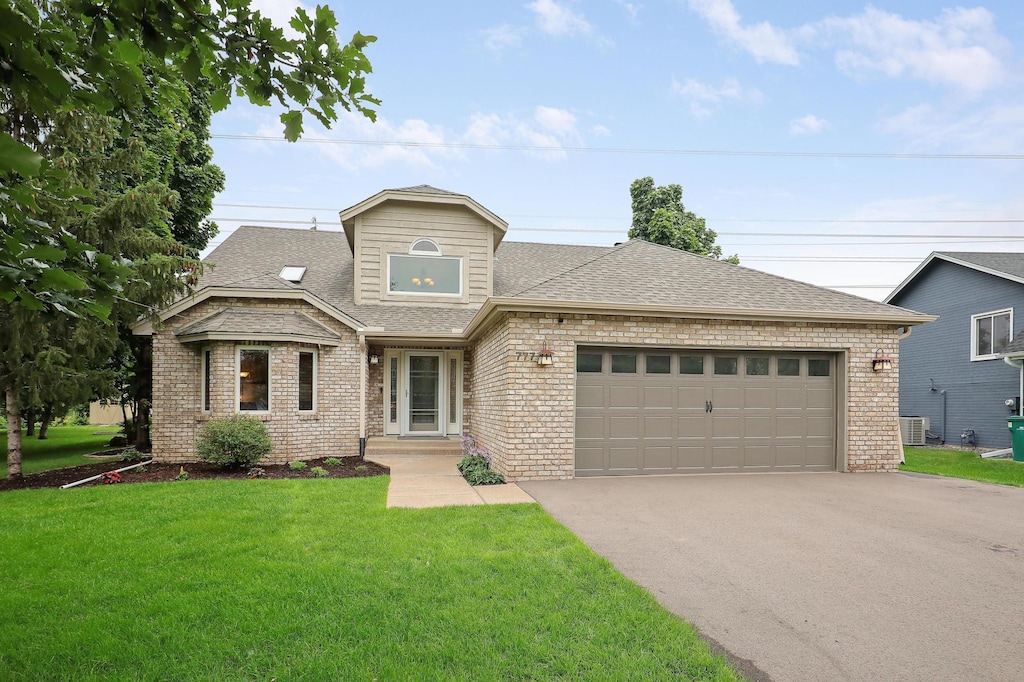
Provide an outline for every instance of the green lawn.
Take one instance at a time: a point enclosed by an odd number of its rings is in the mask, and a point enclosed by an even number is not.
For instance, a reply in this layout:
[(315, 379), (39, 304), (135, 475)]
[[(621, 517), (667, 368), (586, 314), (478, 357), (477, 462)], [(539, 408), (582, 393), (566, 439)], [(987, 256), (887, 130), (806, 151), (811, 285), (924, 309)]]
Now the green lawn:
[(661, 607), (648, 593), (626, 579), (536, 505), (494, 506), (417, 510), (384, 510), (388, 477), (342, 480), (209, 481), (93, 487), (79, 490), (31, 490), (3, 493), (0, 545), (0, 666), (5, 680), (120, 680), (124, 679), (309, 680), (711, 679), (734, 680), (737, 676), (698, 639), (693, 628)]
[(1024, 463), (1018, 463), (1011, 460), (982, 459), (977, 453), (945, 449), (935, 449), (916, 447), (904, 447), (906, 464), (900, 466), (901, 470), (1024, 487)]
[[(46, 440), (41, 441), (34, 437), (23, 436), (23, 473), (28, 474), (52, 469), (82, 465), (96, 461), (85, 458), (82, 455), (104, 450), (112, 436), (108, 435), (95, 436), (94, 433), (101, 431), (115, 431), (119, 428), (115, 426), (51, 426)], [(2, 429), (0, 436), (0, 477), (6, 477), (7, 469), (6, 463), (7, 431)]]

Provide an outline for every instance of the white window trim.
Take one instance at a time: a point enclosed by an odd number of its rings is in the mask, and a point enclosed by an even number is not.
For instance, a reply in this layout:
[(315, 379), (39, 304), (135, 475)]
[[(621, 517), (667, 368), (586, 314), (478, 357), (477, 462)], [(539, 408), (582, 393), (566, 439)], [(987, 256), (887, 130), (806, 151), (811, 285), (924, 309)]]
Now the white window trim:
[[(318, 353), (314, 350), (299, 350), (295, 360), (299, 363), (302, 354), (311, 354), (313, 359), (312, 366), (312, 408), (308, 410), (297, 409), (300, 414), (312, 414), (317, 412), (318, 406), (318, 401), (317, 397), (318, 391)], [(297, 380), (297, 389), (301, 390), (301, 383)], [(296, 405), (300, 404), (301, 394)]]
[[(207, 387), (208, 382), (212, 385), (207, 369), (207, 356), (209, 353), (211, 369), (213, 363), (212, 352), (212, 348), (208, 347), (203, 347), (200, 353), (200, 390), (201, 394), (200, 399), (200, 410), (204, 413), (210, 413), (212, 410), (212, 397)], [(206, 407), (208, 401), (210, 404), (210, 408)]]
[[(409, 249), (408, 255), (412, 255), (436, 257), (441, 257), (443, 254), (440, 244), (434, 240), (429, 238), (419, 238), (412, 243)], [(435, 247), (436, 251), (419, 251), (416, 247), (422, 243), (427, 243), (431, 244)]]
[[(463, 290), (464, 262), (462, 256), (441, 256), (437, 255), (416, 253), (417, 254), (395, 254), (389, 253), (387, 256), (387, 271), (386, 276), (387, 294), (395, 296), (441, 297), (454, 299), (463, 297)], [(459, 261), (459, 273), (458, 277), (459, 289), (457, 293), (446, 293), (427, 291), (420, 292), (412, 291), (396, 291), (391, 289), (391, 266), (392, 258), (396, 256), (403, 257), (422, 257), (453, 260)]]
[(977, 354), (977, 340), (978, 320), (982, 318), (1000, 316), (998, 315), (1009, 314), (1009, 320), (1010, 338), (1013, 339), (1013, 308), (1009, 308), (971, 315), (971, 328), (970, 361), (983, 361), (1001, 358), (1001, 354), (991, 354), (981, 355)]
[[(271, 346), (236, 346), (235, 353), (235, 369), (234, 373), (235, 395), (235, 412), (240, 414), (255, 415), (263, 415), (270, 414), (273, 408), (272, 396), (273, 378)], [(268, 355), (268, 379), (267, 402), (268, 406), (266, 410), (240, 410), (240, 355), (243, 350), (252, 351), (266, 351)]]

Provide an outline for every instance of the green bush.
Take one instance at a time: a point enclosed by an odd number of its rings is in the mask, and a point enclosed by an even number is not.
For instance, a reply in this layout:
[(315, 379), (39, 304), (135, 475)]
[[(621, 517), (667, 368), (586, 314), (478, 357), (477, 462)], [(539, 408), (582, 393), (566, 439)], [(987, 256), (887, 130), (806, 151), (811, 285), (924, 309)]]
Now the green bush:
[(319, 466), (315, 466), (310, 469), (310, 474), (315, 478), (324, 478), (329, 477), (329, 472), (324, 468)]
[(324, 464), (327, 466), (338, 466), (342, 464), (341, 459), (336, 457), (330, 457), (324, 460)]
[(484, 457), (475, 455), (470, 455), (463, 458), (457, 465), (459, 472), (466, 477), (472, 472), (488, 470), (488, 462)]
[(272, 451), (273, 445), (264, 423), (258, 419), (242, 415), (236, 415), (230, 418), (213, 419), (204, 425), (196, 442), (196, 452), (200, 459), (222, 467), (239, 466), (253, 466)]
[(475, 470), (465, 475), (466, 479), (469, 484), (475, 486), (484, 485), (505, 484), (503, 476), (497, 472), (489, 469)]
[(288, 465), (291, 470), (295, 471), (299, 471), (303, 470), (307, 468), (307, 464), (302, 461), (291, 461)]
[(0, 430), (6, 430), (7, 428), (7, 424), (6, 417), (4, 414), (0, 414)]
[(142, 462), (145, 456), (134, 447), (129, 447), (121, 452), (120, 457), (120, 462), (131, 463)]

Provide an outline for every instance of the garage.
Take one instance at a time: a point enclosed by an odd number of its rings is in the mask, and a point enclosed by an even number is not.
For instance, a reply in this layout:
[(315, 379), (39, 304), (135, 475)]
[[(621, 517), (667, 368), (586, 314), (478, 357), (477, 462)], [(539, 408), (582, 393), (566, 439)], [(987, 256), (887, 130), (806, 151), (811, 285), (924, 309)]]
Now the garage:
[(580, 347), (576, 359), (575, 476), (726, 472), (787, 471), (829, 471), (837, 467), (837, 354), (813, 352)]

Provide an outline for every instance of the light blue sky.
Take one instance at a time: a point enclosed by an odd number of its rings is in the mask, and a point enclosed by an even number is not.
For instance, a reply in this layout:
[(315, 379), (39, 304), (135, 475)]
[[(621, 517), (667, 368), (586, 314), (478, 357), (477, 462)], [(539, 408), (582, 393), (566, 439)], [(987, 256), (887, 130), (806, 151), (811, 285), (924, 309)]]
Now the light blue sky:
[[(854, 158), (678, 154), (671, 150), (1024, 155), (1024, 100), (1020, 38), (1024, 33), (1024, 4), (1004, 0), (968, 7), (909, 1), (803, 3), (706, 0), (647, 2), (616, 0), (536, 0), (529, 2), (332, 2), (345, 38), (357, 29), (380, 39), (366, 51), (374, 66), (369, 88), (383, 100), (377, 124), (347, 115), (330, 132), (310, 124), (306, 138), (454, 145), (419, 147), (214, 139), (215, 161), (228, 173), (227, 189), (218, 197), (214, 212), (224, 236), (241, 223), (307, 227), (314, 216), (322, 229), (339, 229), (337, 212), (382, 189), (425, 183), (469, 195), (510, 222), (510, 240), (608, 245), (625, 239), (630, 219), (629, 183), (648, 174), (659, 184), (680, 183), (687, 208), (707, 218), (726, 254), (737, 253), (747, 266), (825, 286), (863, 285), (849, 292), (881, 299), (932, 250), (1024, 250), (1024, 160)], [(279, 111), (237, 103), (214, 118), (214, 134), (280, 137)], [(834, 235), (972, 235), (973, 240), (853, 238)], [(283, 22), (295, 0), (257, 0), (255, 4)], [(896, 223), (834, 222), (864, 220), (1018, 220), (1022, 222)], [(766, 233), (827, 233), (833, 237), (770, 236)], [(1016, 241), (977, 240), (985, 235), (1021, 235)], [(466, 149), (466, 144), (544, 149)], [(573, 151), (580, 148), (633, 151)]]

